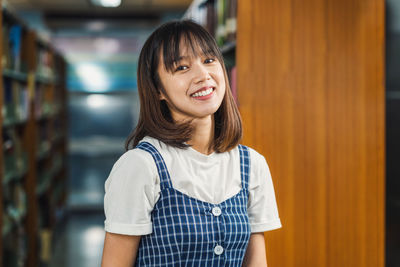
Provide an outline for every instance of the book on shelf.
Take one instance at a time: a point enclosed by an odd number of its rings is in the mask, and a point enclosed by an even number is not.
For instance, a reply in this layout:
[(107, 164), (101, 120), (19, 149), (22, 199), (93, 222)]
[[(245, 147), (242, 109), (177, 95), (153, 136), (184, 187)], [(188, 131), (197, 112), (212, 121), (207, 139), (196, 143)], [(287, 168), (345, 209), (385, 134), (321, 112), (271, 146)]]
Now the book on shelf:
[(53, 232), (51, 229), (47, 228), (43, 228), (40, 232), (40, 258), (41, 262), (45, 263), (49, 263), (51, 258), (52, 246), (51, 247), (52, 241), (51, 243), (52, 239)]
[(3, 123), (7, 123), (16, 119), (16, 115), (15, 110), (16, 112), (15, 106), (13, 102), (13, 97), (12, 80), (7, 78), (3, 77), (3, 105), (2, 109)]
[(52, 175), (50, 171), (48, 171), (44, 170), (40, 172), (38, 176), (38, 182), (36, 186), (36, 194), (40, 196), (41, 195), (45, 193), (49, 188), (51, 183), (52, 177)]
[(4, 24), (2, 26), (2, 63), (1, 61), (2, 67), (3, 69), (8, 68), (10, 68), (11, 63), (11, 56), (9, 44), (9, 29), (8, 25)]
[(22, 26), (20, 25), (15, 24), (10, 27), (9, 34), (9, 41), (11, 56), (10, 68), (13, 70), (17, 71), (21, 71), (21, 57), (22, 37)]
[(36, 72), (39, 77), (43, 77), (47, 79), (51, 79), (54, 77), (53, 66), (53, 61), (51, 53), (48, 49), (42, 47), (38, 47), (37, 54), (38, 54), (37, 59), (37, 70)]
[(21, 137), (16, 133), (15, 129), (11, 128), (7, 128), (3, 130), (3, 142), (4, 168), (3, 183), (8, 182), (12, 180), (17, 178), (21, 178), (27, 171), (28, 160), (27, 159), (27, 152), (23, 149)]
[(35, 118), (40, 118), (42, 115), (43, 110), (42, 110), (44, 98), (44, 85), (37, 85), (36, 83), (35, 87), (34, 100), (35, 114)]
[(226, 34), (226, 29), (225, 25), (226, 13), (226, 1), (224, 0), (217, 0), (216, 3), (217, 3), (217, 7), (216, 11), (217, 15), (217, 24), (216, 33), (215, 37), (218, 45), (221, 46), (225, 43), (224, 42)]
[(40, 124), (38, 128), (37, 129), (37, 157), (38, 159), (42, 159), (46, 157), (50, 151), (52, 146), (50, 137), (49, 132), (49, 125), (50, 124), (46, 123), (44, 124)]
[(57, 180), (55, 183), (55, 184), (52, 197), (53, 203), (55, 206), (59, 206), (60, 202), (61, 201), (65, 191), (64, 192), (65, 185), (65, 181), (63, 180)]
[(15, 226), (12, 222), (8, 221), (11, 223), (7, 225), (11, 227), (10, 228), (7, 234), (3, 236), (3, 266), (23, 267), (26, 266), (27, 254), (28, 251), (26, 230), (21, 226)]
[(205, 7), (205, 3), (209, 2), (208, 1), (202, 0), (194, 0), (191, 5), (188, 9), (184, 15), (184, 18), (187, 19), (191, 19), (195, 21), (199, 24), (203, 26), (206, 26), (207, 20), (207, 10), (203, 7)]
[(3, 224), (2, 228), (3, 248), (5, 253), (3, 253), (5, 266), (25, 266), (27, 254), (27, 237), (26, 230), (24, 226), (27, 212), (27, 198), (23, 183), (13, 183), (11, 184), (5, 184), (3, 188), (4, 195), (3, 196)]
[(12, 24), (5, 22), (2, 27), (2, 61), (1, 63), (4, 71), (4, 69), (18, 73), (23, 72), (27, 72), (27, 63), (25, 58), (23, 58), (22, 53), (25, 48), (23, 41), (25, 31), (22, 25), (16, 24)]
[(21, 121), (26, 121), (28, 117), (29, 113), (29, 105), (28, 92), (26, 84), (20, 82), (8, 77), (3, 77), (4, 101), (2, 109), (2, 113), (4, 120), (4, 124), (6, 125), (14, 123), (17, 123)]
[[(24, 184), (22, 183), (16, 183), (13, 187), (14, 194), (13, 195), (13, 205), (17, 211), (19, 215), (17, 216), (22, 217), (23, 217), (26, 215), (27, 209), (27, 197), (26, 192), (24, 188)], [(20, 218), (20, 222), (22, 225), (22, 221)]]
[[(40, 231), (41, 229), (48, 228), (50, 223), (50, 218), (52, 215), (50, 207), (50, 203), (49, 203), (46, 195), (39, 195), (38, 198), (38, 207), (37, 214), (38, 230)], [(44, 176), (49, 177), (49, 175), (45, 175), (45, 171), (46, 170), (43, 169), (39, 170), (40, 176)]]
[(228, 9), (226, 21), (226, 33), (227, 37), (226, 37), (228, 42), (235, 42), (236, 40), (237, 20), (237, 0), (230, 0), (227, 9)]
[(217, 35), (216, 34), (217, 20), (217, 15), (215, 11), (215, 6), (216, 2), (214, 1), (207, 1), (205, 5), (206, 11), (206, 21), (205, 26), (209, 33), (213, 36)]
[(26, 69), (26, 65), (22, 60), (22, 48), (23, 42), (22, 44), (23, 34), (23, 26), (16, 24), (10, 24), (5, 22), (2, 27), (2, 65), (3, 69), (7, 69), (12, 70), (18, 72), (24, 71)]
[(17, 81), (13, 81), (13, 102), (15, 106), (15, 110), (16, 116), (18, 120), (27, 120), (29, 111), (29, 107), (28, 90), (26, 84), (23, 84)]
[(55, 154), (53, 158), (53, 163), (52, 170), (53, 174), (58, 174), (61, 169), (62, 169), (63, 163), (63, 158), (60, 152), (59, 152)]
[(237, 6), (237, 0), (217, 0), (216, 10), (218, 23), (216, 34), (217, 43), (221, 46), (228, 42), (234, 42), (236, 39), (236, 28)]
[(195, 1), (191, 7), (188, 10), (184, 17), (184, 18), (191, 19), (195, 21), (206, 28), (215, 38), (219, 46), (223, 46), (227, 42), (234, 42), (236, 38), (236, 32), (237, 0), (205, 0), (203, 1)]
[(9, 217), (13, 223), (14, 224), (18, 226), (23, 226), (23, 223), (26, 215), (27, 209), (27, 198), (23, 183), (15, 183), (10, 185), (10, 184), (6, 186), (6, 190), (8, 190), (11, 194), (9, 198), (5, 199), (5, 210), (6, 210)]

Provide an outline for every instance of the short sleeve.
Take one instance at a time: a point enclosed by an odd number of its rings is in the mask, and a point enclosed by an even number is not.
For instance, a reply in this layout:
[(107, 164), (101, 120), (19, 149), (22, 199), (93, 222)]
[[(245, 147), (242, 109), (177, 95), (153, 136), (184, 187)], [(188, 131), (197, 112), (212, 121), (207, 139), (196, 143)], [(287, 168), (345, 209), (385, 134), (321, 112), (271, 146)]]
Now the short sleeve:
[(143, 235), (150, 234), (152, 230), (151, 213), (157, 200), (159, 189), (159, 181), (155, 165), (150, 155), (146, 152), (139, 149), (134, 149), (126, 152), (116, 161), (105, 183), (104, 210), (106, 219), (105, 222), (105, 231), (113, 233), (131, 235)]
[(250, 149), (251, 167), (249, 182), (249, 191), (248, 212), (252, 233), (257, 232), (263, 232), (276, 229), (281, 227), (281, 224), (278, 212), (274, 189), (272, 180), (268, 165), (264, 157), (253, 149)]

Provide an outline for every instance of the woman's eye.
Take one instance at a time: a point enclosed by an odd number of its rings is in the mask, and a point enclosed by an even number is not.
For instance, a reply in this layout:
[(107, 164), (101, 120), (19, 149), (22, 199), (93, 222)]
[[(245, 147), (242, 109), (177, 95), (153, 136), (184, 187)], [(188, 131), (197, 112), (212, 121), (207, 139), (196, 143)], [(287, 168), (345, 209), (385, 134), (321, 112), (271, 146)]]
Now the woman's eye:
[(215, 59), (211, 58), (206, 59), (204, 62), (207, 63), (211, 63), (215, 61)]
[(176, 69), (176, 71), (186, 70), (187, 68), (187, 66), (178, 66)]

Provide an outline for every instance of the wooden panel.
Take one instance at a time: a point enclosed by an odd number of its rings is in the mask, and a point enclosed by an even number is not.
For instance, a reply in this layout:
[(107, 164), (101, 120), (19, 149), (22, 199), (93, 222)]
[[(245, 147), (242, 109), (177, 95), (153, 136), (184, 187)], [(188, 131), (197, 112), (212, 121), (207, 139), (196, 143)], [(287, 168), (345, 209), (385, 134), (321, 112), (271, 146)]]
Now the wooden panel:
[[(5, 173), (4, 166), (4, 152), (0, 153), (0, 175), (1, 179), (0, 186), (0, 228), (2, 231), (3, 227), (3, 212), (4, 208), (3, 201), (3, 178)], [(1, 111), (3, 108), (3, 100), (4, 94), (3, 81), (1, 81), (0, 84), (0, 105)], [(0, 242), (0, 267), (3, 267), (3, 243), (1, 239)], [(0, 28), (4, 29), (3, 28), (3, 15), (2, 8), (0, 8)], [(0, 131), (0, 143), (3, 148), (3, 130), (1, 126)], [(2, 56), (3, 54), (3, 42), (0, 42), (0, 52)], [(0, 125), (3, 125), (3, 116), (4, 115), (0, 116)], [(0, 64), (0, 73), (3, 73), (2, 66), (2, 64)], [(0, 0), (0, 6), (3, 2)]]
[(266, 157), (273, 177), (283, 229), (266, 233), (267, 255), (269, 266), (371, 266), (375, 267), (384, 266), (384, 92), (384, 0), (315, 0), (303, 1), (273, 0), (238, 1), (237, 65), (238, 69), (238, 94), (240, 108), (244, 123), (244, 143), (253, 147)]
[(34, 76), (36, 61), (36, 49), (35, 45), (36, 39), (36, 33), (32, 31), (28, 31), (24, 40), (25, 46), (27, 50), (25, 52), (28, 68), (28, 86), (27, 90), (30, 92), (29, 105), (29, 113), (24, 140), (24, 146), (28, 154), (28, 173), (25, 181), (25, 185), (27, 196), (28, 209), (27, 218), (25, 224), (27, 231), (28, 238), (27, 243), (28, 247), (27, 262), (27, 267), (33, 267), (38, 265), (38, 253), (39, 247), (38, 234), (38, 205), (36, 197), (37, 178), (37, 153), (38, 149), (37, 144), (37, 126), (35, 112), (33, 94), (34, 96), (35, 80)]

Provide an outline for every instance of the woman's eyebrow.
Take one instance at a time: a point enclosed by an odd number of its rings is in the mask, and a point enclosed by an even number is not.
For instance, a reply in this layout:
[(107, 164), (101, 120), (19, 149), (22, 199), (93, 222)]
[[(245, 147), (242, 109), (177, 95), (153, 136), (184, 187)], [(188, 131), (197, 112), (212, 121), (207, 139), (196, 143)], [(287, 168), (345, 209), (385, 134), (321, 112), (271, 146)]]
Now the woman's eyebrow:
[(178, 63), (183, 60), (188, 60), (192, 57), (188, 56), (180, 56), (172, 61), (175, 63)]
[(181, 61), (182, 60), (189, 59), (192, 57), (188, 56), (179, 56), (176, 61)]
[[(189, 60), (196, 57), (195, 55), (182, 55), (177, 58), (178, 59), (173, 60), (174, 63), (177, 63), (183, 60)], [(214, 54), (212, 50), (207, 50), (207, 53), (200, 52), (202, 53), (198, 54), (199, 57), (214, 56)]]

